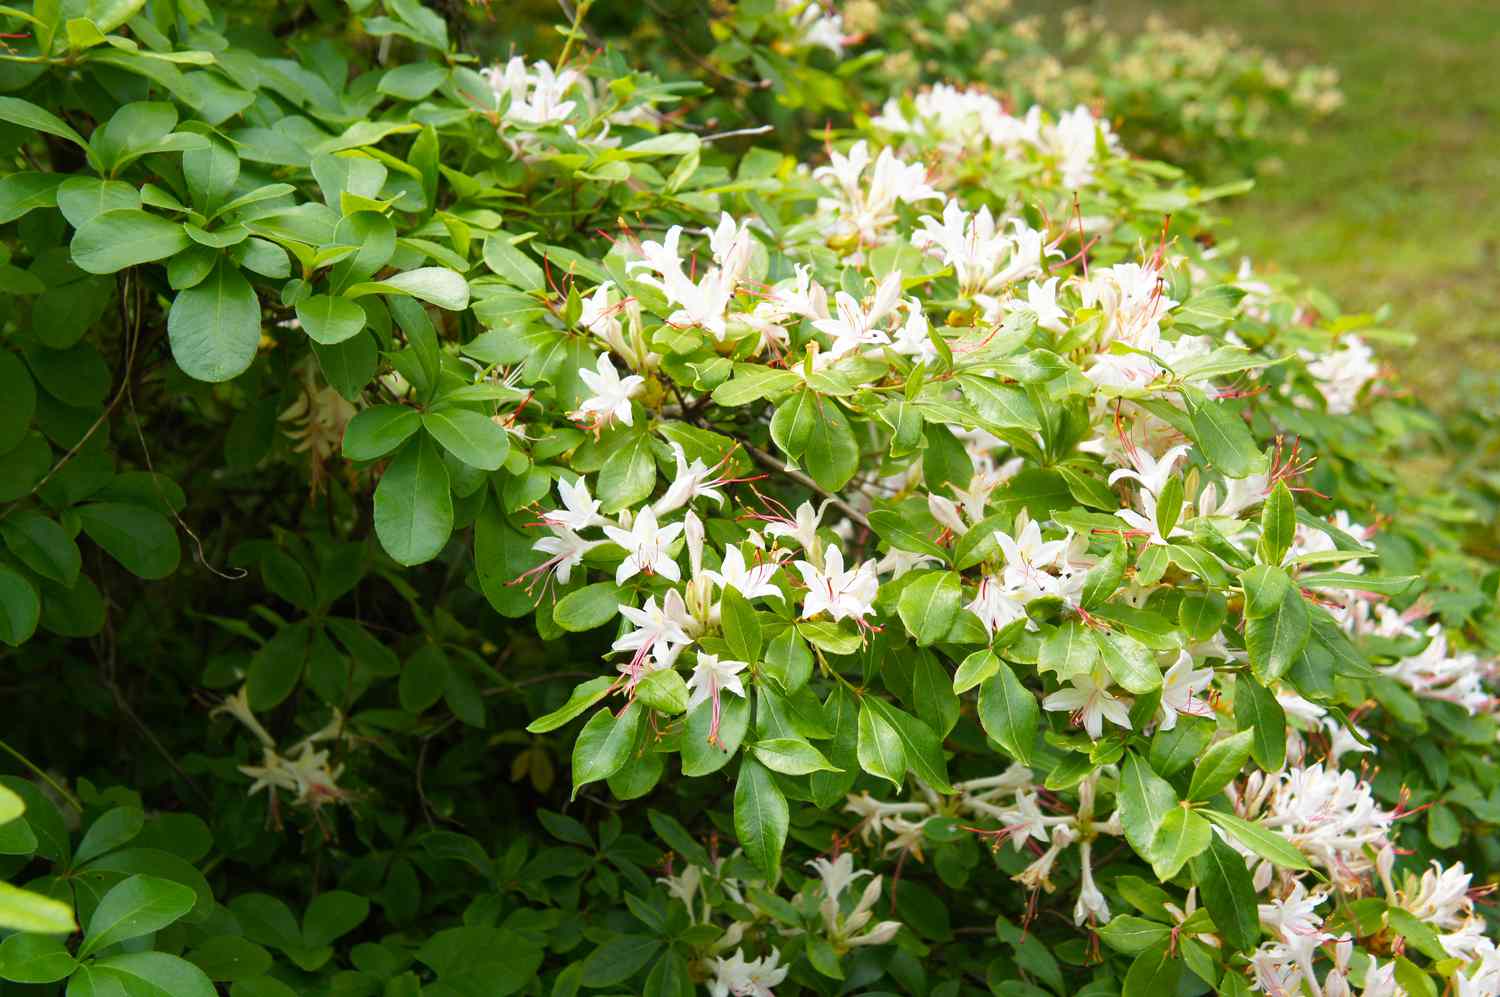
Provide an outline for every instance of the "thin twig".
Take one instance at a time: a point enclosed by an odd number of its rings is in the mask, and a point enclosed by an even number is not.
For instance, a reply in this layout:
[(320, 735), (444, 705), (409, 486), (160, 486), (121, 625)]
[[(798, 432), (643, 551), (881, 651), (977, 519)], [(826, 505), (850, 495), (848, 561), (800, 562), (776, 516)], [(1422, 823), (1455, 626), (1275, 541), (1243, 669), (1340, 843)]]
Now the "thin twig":
[(81, 814), (83, 809), (79, 801), (49, 774), (3, 740), (0, 740), (0, 748), (15, 758), (62, 797), (67, 803)]
[(821, 495), (848, 518), (868, 530), (872, 528), (867, 517), (836, 495), (823, 488), (807, 475), (788, 466), (777, 458), (754, 447), (746, 444), (745, 449), (750, 456), (765, 467), (784, 475), (807, 488)]

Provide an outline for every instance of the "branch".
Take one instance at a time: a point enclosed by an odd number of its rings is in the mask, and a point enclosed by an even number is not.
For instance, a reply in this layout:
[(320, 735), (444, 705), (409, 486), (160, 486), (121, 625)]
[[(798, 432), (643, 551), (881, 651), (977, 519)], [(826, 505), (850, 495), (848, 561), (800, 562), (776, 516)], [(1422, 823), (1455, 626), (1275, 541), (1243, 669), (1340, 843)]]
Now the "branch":
[(872, 529), (867, 517), (836, 495), (821, 487), (811, 478), (802, 472), (788, 466), (777, 458), (750, 445), (744, 444), (746, 452), (761, 465), (786, 476), (801, 485), (821, 495), (848, 518), (868, 530)]

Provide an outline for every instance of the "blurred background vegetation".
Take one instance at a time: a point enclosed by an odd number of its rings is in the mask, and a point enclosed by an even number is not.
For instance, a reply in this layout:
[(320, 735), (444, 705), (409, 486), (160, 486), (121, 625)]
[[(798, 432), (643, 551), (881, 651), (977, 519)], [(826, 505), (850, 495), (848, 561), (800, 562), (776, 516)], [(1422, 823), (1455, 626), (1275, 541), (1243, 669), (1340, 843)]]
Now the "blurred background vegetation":
[(1497, 400), (1500, 395), (1500, 70), (1500, 4), (1492, 0), (1234, 0), (1109, 0), (1088, 5), (1122, 31), (1156, 13), (1184, 29), (1226, 28), (1293, 64), (1321, 63), (1337, 68), (1346, 103), (1335, 114), (1306, 128), (1305, 141), (1280, 149), (1258, 178), (1256, 189), (1226, 209), (1245, 249), (1258, 263), (1294, 272), (1329, 291), (1350, 310), (1370, 311), (1389, 303), (1391, 327), (1413, 334), (1411, 347), (1383, 350), (1388, 360), (1441, 412)]

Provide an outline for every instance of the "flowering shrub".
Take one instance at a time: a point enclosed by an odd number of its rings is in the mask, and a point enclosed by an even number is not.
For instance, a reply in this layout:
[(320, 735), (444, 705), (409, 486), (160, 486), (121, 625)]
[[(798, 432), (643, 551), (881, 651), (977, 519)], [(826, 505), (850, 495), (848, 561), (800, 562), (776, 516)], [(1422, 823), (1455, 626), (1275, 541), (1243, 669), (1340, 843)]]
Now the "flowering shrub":
[(1443, 493), (1399, 475), (1397, 459), (1431, 423), (1358, 338), (1374, 321), (1235, 259), (1212, 238), (1212, 190), (1148, 159), (1087, 108), (1014, 108), (960, 81), (890, 97), (820, 134), (764, 132), (754, 106), (857, 108), (864, 83), (813, 67), (846, 44), (830, 10), (746, 3), (716, 23), (774, 83), (731, 98), (645, 69), (661, 39), (607, 46), (581, 3), (553, 56), (458, 50), (486, 15), (395, 0), (297, 12), (152, 2), (0, 9), (14, 35), (0, 80), (3, 319), (0, 622), (15, 718), (0, 747), (31, 776), (0, 778), (0, 978), (54, 992), (197, 995), (613, 993), (1500, 994), (1500, 958), (1477, 900), (1499, 864), (1493, 673), (1496, 580)]

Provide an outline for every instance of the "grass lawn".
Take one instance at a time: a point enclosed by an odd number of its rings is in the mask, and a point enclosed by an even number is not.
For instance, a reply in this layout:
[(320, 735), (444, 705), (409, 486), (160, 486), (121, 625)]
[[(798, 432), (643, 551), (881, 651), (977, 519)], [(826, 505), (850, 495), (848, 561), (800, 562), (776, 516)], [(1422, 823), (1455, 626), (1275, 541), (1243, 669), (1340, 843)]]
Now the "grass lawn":
[(1125, 28), (1147, 11), (1159, 12), (1185, 27), (1221, 26), (1291, 62), (1331, 64), (1339, 70), (1347, 104), (1331, 118), (1310, 130), (1305, 144), (1286, 148), (1281, 172), (1261, 177), (1256, 189), (1228, 210), (1234, 228), (1249, 255), (1296, 272), (1332, 293), (1351, 311), (1371, 311), (1388, 302), (1392, 327), (1415, 335), (1415, 346), (1388, 348), (1385, 355), (1430, 402), (1442, 408), (1480, 390), (1500, 399), (1500, 4), (1493, 0), (1159, 0), (1148, 5), (1132, 0), (1096, 3), (1096, 8)]

